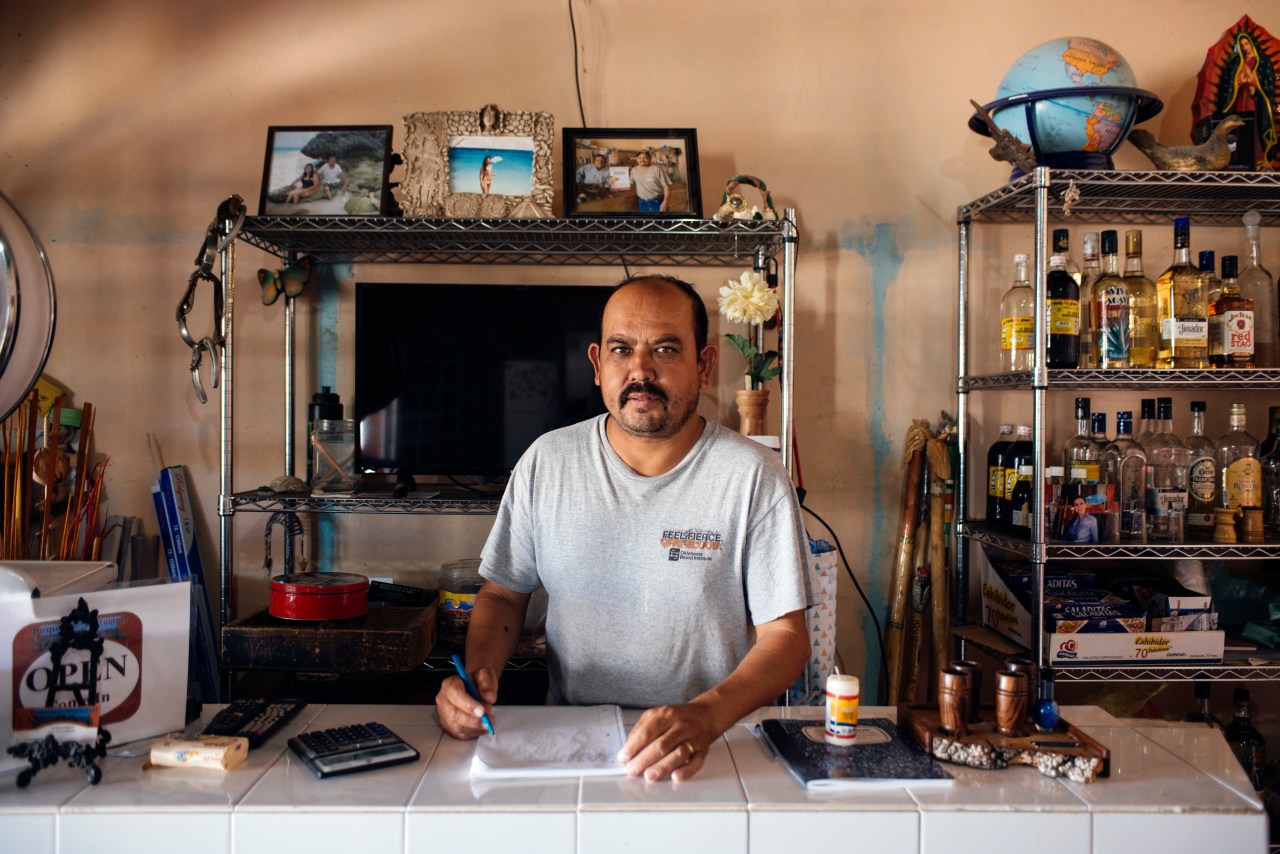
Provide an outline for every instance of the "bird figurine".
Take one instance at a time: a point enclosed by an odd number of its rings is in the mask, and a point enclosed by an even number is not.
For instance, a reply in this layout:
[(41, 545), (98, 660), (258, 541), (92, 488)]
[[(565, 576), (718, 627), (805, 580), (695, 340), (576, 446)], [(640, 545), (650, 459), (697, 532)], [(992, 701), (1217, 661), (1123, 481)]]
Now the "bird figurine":
[(1167, 146), (1160, 144), (1150, 132), (1140, 129), (1131, 131), (1126, 139), (1139, 149), (1159, 170), (1178, 171), (1209, 171), (1222, 169), (1229, 165), (1232, 157), (1232, 149), (1227, 137), (1230, 133), (1246, 124), (1239, 116), (1233, 114), (1224, 118), (1208, 139), (1199, 145), (1181, 146)]

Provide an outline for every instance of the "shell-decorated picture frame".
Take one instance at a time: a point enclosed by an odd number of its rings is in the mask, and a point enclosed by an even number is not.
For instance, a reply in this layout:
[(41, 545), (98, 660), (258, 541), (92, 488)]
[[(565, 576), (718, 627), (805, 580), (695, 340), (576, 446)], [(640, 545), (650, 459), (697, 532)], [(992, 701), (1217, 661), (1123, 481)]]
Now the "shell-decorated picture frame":
[(496, 218), (551, 217), (553, 197), (552, 158), (553, 116), (547, 112), (504, 111), (491, 103), (475, 111), (421, 112), (405, 116), (404, 175), (398, 189), (405, 217)]

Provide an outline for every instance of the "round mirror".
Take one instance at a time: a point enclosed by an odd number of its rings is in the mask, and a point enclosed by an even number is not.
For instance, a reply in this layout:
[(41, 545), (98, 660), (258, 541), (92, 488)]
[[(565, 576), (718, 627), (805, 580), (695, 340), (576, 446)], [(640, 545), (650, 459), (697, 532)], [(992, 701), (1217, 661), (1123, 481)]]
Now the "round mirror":
[(7, 418), (27, 396), (43, 371), (52, 346), (56, 315), (56, 301), (52, 274), (44, 252), (36, 236), (6, 196), (0, 193), (0, 420)]

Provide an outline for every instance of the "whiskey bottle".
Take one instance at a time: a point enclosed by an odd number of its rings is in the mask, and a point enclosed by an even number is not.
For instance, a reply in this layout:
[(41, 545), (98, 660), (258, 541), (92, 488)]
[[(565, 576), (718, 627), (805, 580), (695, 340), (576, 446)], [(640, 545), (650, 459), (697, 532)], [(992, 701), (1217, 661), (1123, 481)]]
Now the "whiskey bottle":
[(1172, 428), (1172, 398), (1162, 397), (1157, 400), (1156, 428), (1149, 441), (1144, 445), (1150, 477), (1146, 493), (1148, 535), (1151, 540), (1165, 542), (1181, 542), (1184, 538), (1184, 516), (1187, 504), (1187, 481), (1188, 453), (1186, 447), (1174, 434)]
[(1243, 217), (1247, 250), (1244, 265), (1238, 276), (1241, 297), (1254, 301), (1254, 340), (1256, 365), (1259, 369), (1280, 367), (1280, 344), (1277, 340), (1277, 297), (1271, 274), (1261, 265), (1259, 242), (1259, 225), (1261, 218), (1257, 211), (1249, 211)]
[(1090, 369), (1099, 367), (1095, 353), (1093, 305), (1094, 305), (1094, 284), (1103, 274), (1099, 258), (1099, 235), (1095, 232), (1089, 232), (1084, 235), (1082, 246), (1083, 263), (1079, 282), (1080, 304), (1080, 357), (1079, 368)]
[(1195, 680), (1194, 685), (1195, 704), (1192, 709), (1182, 716), (1181, 720), (1185, 722), (1205, 724), (1218, 730), (1222, 730), (1222, 723), (1212, 714), (1210, 684), (1208, 680)]
[(1280, 538), (1280, 407), (1270, 407), (1269, 415), (1270, 425), (1269, 433), (1260, 450), (1260, 457), (1262, 488), (1262, 502), (1264, 522), (1264, 534), (1276, 538)]
[(1209, 306), (1209, 358), (1211, 366), (1221, 368), (1255, 368), (1255, 320), (1254, 301), (1242, 296), (1239, 290), (1236, 275), (1237, 256), (1224, 256), (1222, 260), (1222, 277), (1219, 297)]
[(1207, 348), (1208, 340), (1207, 306), (1204, 277), (1191, 263), (1189, 218), (1182, 217), (1175, 219), (1174, 234), (1174, 258), (1169, 267), (1161, 274), (1156, 283), (1160, 329), (1158, 366), (1163, 368), (1184, 369), (1202, 369), (1208, 366)]
[(1263, 787), (1263, 774), (1266, 763), (1265, 739), (1252, 724), (1250, 694), (1248, 688), (1235, 688), (1233, 698), (1235, 709), (1233, 720), (1224, 728), (1224, 735), (1232, 751), (1240, 762), (1255, 790), (1260, 791)]
[(1145, 525), (1134, 525), (1135, 519), (1145, 515), (1145, 482), (1144, 473), (1147, 463), (1145, 450), (1132, 439), (1132, 412), (1121, 411), (1116, 414), (1116, 437), (1104, 450), (1101, 456), (1103, 482), (1112, 485), (1120, 516), (1120, 538), (1145, 541)]
[(1123, 277), (1129, 289), (1130, 303), (1129, 321), (1130, 325), (1130, 368), (1155, 368), (1159, 344), (1158, 302), (1155, 284), (1144, 275), (1142, 260), (1142, 230), (1130, 230), (1125, 233), (1126, 245), (1126, 257)]
[(1000, 424), (999, 429), (999, 438), (990, 448), (987, 455), (988, 471), (988, 484), (986, 506), (986, 518), (989, 524), (1000, 525), (1007, 524), (1008, 519), (1000, 516), (1002, 508), (1001, 501), (1005, 496), (1005, 459), (1008, 449), (1012, 444), (1013, 424)]
[(1075, 399), (1075, 412), (1077, 431), (1064, 445), (1062, 455), (1062, 466), (1067, 484), (1096, 484), (1100, 482), (1100, 451), (1090, 435), (1091, 419), (1089, 398), (1080, 397)]
[(1191, 433), (1184, 442), (1188, 451), (1187, 484), (1187, 511), (1186, 532), (1189, 539), (1211, 540), (1214, 523), (1214, 509), (1219, 506), (1219, 480), (1215, 445), (1203, 435), (1206, 406), (1205, 401), (1192, 401), (1190, 405), (1192, 420)]
[(1034, 333), (1035, 295), (1028, 278), (1028, 258), (1026, 254), (1019, 253), (1014, 256), (1014, 283), (1005, 293), (1001, 302), (1000, 349), (1000, 369), (1002, 373), (1033, 370), (1034, 364)]
[(1104, 369), (1128, 368), (1130, 364), (1130, 288), (1119, 272), (1117, 232), (1113, 230), (1102, 231), (1101, 242), (1102, 255), (1101, 274), (1092, 285), (1091, 315), (1093, 331), (1092, 351), (1095, 361), (1089, 366)]
[(1012, 503), (1013, 491), (1019, 478), (1018, 469), (1021, 466), (1033, 465), (1032, 454), (1033, 456), (1032, 428), (1027, 425), (1017, 425), (1015, 429), (1015, 439), (1005, 452), (1004, 470), (1005, 474), (1005, 483), (1002, 497), (997, 510), (997, 516), (1005, 526), (1012, 524)]
[(1254, 507), (1261, 506), (1261, 467), (1258, 455), (1258, 442), (1246, 429), (1246, 408), (1244, 404), (1234, 403), (1230, 406), (1229, 423), (1231, 430), (1217, 441), (1217, 452), (1221, 486), (1220, 506), (1225, 508)]
[(1046, 364), (1047, 368), (1074, 369), (1079, 366), (1080, 328), (1080, 306), (1078, 281), (1066, 270), (1066, 257), (1056, 253), (1051, 259), (1046, 285), (1047, 308), (1046, 327)]

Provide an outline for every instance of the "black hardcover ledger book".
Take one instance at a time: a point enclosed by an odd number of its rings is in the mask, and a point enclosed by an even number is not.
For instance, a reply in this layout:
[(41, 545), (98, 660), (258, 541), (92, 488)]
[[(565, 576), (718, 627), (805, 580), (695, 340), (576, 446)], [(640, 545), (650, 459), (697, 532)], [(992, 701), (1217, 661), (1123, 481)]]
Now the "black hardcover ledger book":
[(903, 738), (889, 719), (873, 718), (858, 722), (858, 743), (850, 747), (829, 745), (822, 740), (822, 721), (785, 719), (765, 719), (758, 727), (759, 734), (811, 795), (849, 793), (872, 788), (931, 788), (951, 786), (954, 782), (952, 775), (916, 744)]

